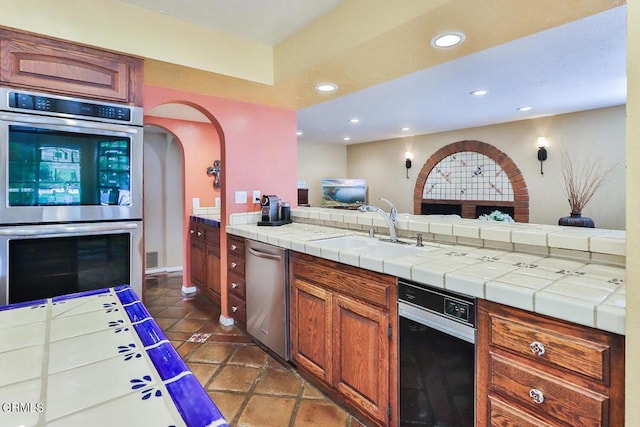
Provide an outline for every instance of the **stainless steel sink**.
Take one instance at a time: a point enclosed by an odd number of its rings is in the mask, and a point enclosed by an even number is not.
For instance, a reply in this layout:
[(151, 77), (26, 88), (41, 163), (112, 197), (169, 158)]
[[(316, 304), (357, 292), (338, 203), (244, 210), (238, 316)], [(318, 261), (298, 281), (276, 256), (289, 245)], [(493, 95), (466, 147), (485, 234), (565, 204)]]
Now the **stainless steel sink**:
[(313, 244), (322, 248), (332, 249), (340, 251), (347, 251), (351, 253), (357, 253), (361, 255), (366, 255), (383, 258), (392, 258), (422, 254), (438, 249), (438, 247), (432, 246), (424, 246), (420, 247), (408, 244), (404, 244), (394, 243), (360, 235), (352, 235), (348, 236), (343, 236), (313, 241)]
[(359, 235), (349, 235), (347, 236), (342, 236), (312, 241), (313, 244), (322, 248), (341, 250), (361, 248), (377, 245), (381, 242), (378, 239)]

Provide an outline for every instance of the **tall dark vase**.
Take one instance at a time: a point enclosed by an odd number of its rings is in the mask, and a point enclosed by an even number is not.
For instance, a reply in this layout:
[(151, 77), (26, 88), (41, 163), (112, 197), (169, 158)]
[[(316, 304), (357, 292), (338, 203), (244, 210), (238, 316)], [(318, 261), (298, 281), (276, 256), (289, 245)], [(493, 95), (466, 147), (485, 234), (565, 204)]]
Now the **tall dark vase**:
[(559, 225), (566, 226), (593, 228), (595, 227), (594, 221), (590, 218), (586, 217), (582, 217), (581, 213), (571, 213), (570, 216), (561, 217), (558, 222)]

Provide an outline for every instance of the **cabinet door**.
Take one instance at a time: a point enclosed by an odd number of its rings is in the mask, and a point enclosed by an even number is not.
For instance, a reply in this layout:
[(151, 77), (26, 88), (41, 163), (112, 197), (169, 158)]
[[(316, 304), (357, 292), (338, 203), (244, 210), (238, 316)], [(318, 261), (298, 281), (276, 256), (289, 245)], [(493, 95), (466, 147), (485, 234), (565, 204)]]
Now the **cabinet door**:
[(335, 388), (352, 402), (374, 418), (386, 424), (389, 418), (389, 405), (390, 341), (389, 334), (390, 322), (388, 313), (345, 296), (335, 294), (333, 304), (333, 350), (333, 383)]
[(220, 246), (207, 243), (206, 246), (206, 280), (208, 293), (217, 304), (221, 304), (221, 296), (220, 298), (221, 291), (220, 268)]
[(293, 282), (291, 300), (291, 346), (292, 360), (299, 366), (323, 382), (330, 383), (331, 377), (331, 354), (332, 350), (331, 339), (332, 330), (331, 319), (331, 303), (332, 297), (330, 293), (323, 289), (296, 278)]
[(190, 245), (191, 253), (190, 259), (191, 275), (191, 283), (197, 286), (203, 286), (206, 282), (206, 271), (205, 242), (194, 237), (191, 237)]

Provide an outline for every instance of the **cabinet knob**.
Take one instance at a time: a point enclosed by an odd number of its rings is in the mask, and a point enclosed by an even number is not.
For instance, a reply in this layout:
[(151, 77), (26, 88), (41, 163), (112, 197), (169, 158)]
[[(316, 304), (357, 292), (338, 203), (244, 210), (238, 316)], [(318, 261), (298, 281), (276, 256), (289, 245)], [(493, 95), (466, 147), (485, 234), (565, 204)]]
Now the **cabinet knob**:
[(535, 341), (530, 344), (530, 348), (532, 352), (533, 353), (538, 356), (541, 356), (545, 354), (545, 348), (543, 344), (539, 342)]
[(198, 237), (202, 236), (203, 233), (199, 231), (198, 230), (197, 235)]
[(235, 268), (237, 265), (237, 263), (235, 262), (231, 262), (231, 268)]
[(231, 311), (235, 313), (236, 312), (238, 311), (238, 307), (236, 306), (232, 306), (231, 309)]
[(192, 229), (190, 229), (190, 234), (194, 234), (195, 231)]
[(238, 250), (237, 249), (237, 246), (234, 244), (231, 245), (231, 250), (234, 251)]
[(234, 289), (236, 289), (238, 287), (237, 283), (233, 282), (231, 284), (231, 288)]
[(542, 392), (540, 390), (536, 389), (532, 389), (529, 391), (529, 395), (535, 404), (542, 404), (544, 401), (544, 396)]

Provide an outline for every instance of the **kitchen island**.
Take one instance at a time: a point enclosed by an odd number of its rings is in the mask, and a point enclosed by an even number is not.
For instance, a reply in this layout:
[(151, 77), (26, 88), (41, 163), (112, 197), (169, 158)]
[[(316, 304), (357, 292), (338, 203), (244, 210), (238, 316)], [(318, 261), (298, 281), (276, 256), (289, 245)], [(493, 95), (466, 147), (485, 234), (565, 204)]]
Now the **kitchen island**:
[(226, 421), (201, 385), (177, 353), (139, 299), (128, 285), (0, 307), (0, 358), (3, 368), (0, 374), (0, 425), (49, 426), (108, 426), (121, 425), (150, 426), (228, 426)]

